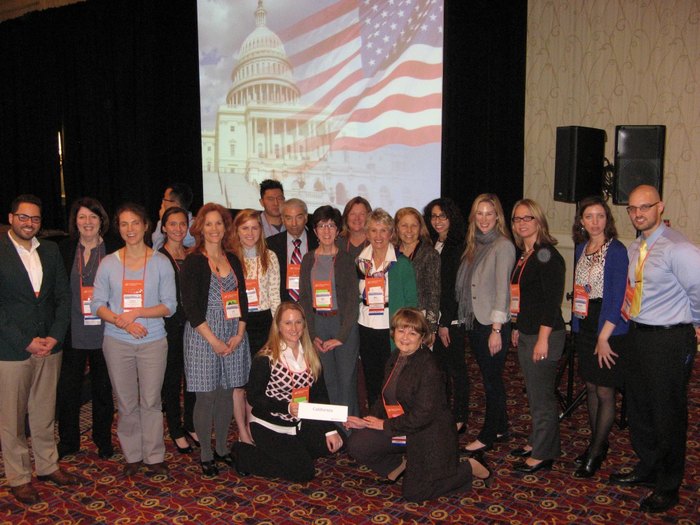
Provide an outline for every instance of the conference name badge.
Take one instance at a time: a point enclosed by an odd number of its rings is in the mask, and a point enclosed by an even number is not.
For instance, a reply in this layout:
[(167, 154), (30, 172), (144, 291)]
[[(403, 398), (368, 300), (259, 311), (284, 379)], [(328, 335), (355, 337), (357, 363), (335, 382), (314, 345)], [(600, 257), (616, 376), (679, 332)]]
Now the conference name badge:
[(370, 315), (382, 315), (384, 312), (386, 300), (385, 299), (385, 281), (384, 277), (365, 277), (365, 291)]
[(308, 386), (304, 387), (298, 388), (292, 388), (292, 401), (298, 403), (303, 403), (309, 401), (309, 396), (310, 390)]
[(245, 282), (246, 291), (248, 302), (248, 309), (252, 312), (256, 312), (260, 310), (260, 305), (259, 301), (260, 293), (259, 283), (258, 279), (246, 279)]
[(511, 296), (510, 305), (510, 312), (513, 316), (517, 317), (517, 315), (520, 311), (520, 293), (519, 284), (511, 284), (510, 287)]
[(241, 317), (241, 312), (239, 299), (238, 290), (234, 290), (232, 291), (222, 292), (222, 297), (223, 305), (224, 309), (225, 319), (228, 320), (236, 319)]
[(94, 291), (94, 286), (80, 286), (81, 303), (82, 313), (85, 316), (92, 316), (91, 307), (91, 303)]
[(300, 273), (301, 265), (297, 264), (291, 264), (291, 263), (287, 265), (287, 289), (299, 290), (300, 286)]
[(388, 418), (391, 419), (398, 417), (404, 414), (404, 411), (400, 403), (390, 405), (385, 403), (384, 405), (386, 413)]
[(313, 281), (313, 307), (317, 310), (326, 311), (330, 311), (332, 307), (332, 291), (331, 281), (325, 280), (327, 281)]
[(588, 315), (589, 295), (585, 287), (581, 285), (575, 284), (574, 289), (573, 312), (576, 317), (583, 319)]
[(625, 291), (625, 293), (621, 309), (621, 316), (625, 321), (629, 321), (631, 317), (630, 313), (634, 295), (634, 287), (631, 286), (628, 279)]
[(124, 313), (135, 309), (144, 307), (144, 280), (124, 280), (122, 283), (122, 302)]

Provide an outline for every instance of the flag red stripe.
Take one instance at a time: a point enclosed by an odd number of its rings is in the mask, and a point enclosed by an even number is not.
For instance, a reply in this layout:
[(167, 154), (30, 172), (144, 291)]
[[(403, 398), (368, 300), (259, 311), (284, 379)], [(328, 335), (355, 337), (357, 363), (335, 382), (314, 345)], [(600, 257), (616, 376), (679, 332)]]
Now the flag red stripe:
[(386, 111), (396, 110), (408, 113), (416, 113), (427, 109), (442, 108), (442, 98), (441, 94), (433, 94), (420, 97), (413, 97), (408, 95), (398, 94), (386, 97), (380, 103), (373, 107), (358, 109), (352, 112), (349, 120), (353, 122), (369, 122)]
[(289, 59), (293, 67), (296, 68), (303, 64), (329, 52), (336, 48), (346, 44), (355, 40), (359, 40), (361, 36), (359, 25), (354, 24), (351, 26), (343, 29), (337, 33), (289, 57)]
[(357, 8), (357, 4), (356, 0), (342, 0), (322, 10), (315, 13), (293, 25), (278, 32), (278, 36), (285, 42), (292, 40), (303, 34), (314, 30), (328, 23), (333, 20), (346, 14)]

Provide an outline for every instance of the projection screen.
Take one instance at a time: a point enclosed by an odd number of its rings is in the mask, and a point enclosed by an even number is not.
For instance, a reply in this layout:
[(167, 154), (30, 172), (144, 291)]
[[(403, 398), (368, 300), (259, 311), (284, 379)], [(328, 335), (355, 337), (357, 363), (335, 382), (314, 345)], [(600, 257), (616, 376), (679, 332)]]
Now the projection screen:
[(440, 194), (443, 46), (443, 0), (198, 0), (198, 12), (204, 200), (218, 202), (229, 208), (259, 208), (259, 182), (269, 178), (281, 181), (287, 198), (298, 197), (307, 202), (310, 211), (326, 203), (342, 208), (356, 194), (367, 198), (374, 207), (382, 207), (392, 213), (401, 206), (421, 207)]

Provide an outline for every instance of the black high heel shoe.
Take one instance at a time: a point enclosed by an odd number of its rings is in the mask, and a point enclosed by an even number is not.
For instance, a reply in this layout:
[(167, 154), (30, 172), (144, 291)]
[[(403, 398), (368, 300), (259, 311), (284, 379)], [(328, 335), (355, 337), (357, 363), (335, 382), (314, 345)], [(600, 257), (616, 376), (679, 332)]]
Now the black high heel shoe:
[(531, 474), (536, 472), (540, 470), (551, 470), (553, 465), (553, 459), (549, 459), (547, 460), (543, 460), (539, 463), (535, 465), (530, 465), (523, 461), (514, 465), (513, 469), (518, 472), (526, 473)]
[(458, 435), (465, 434), (467, 430), (467, 425), (465, 422), (461, 422), (460, 421), (461, 425), (458, 430), (457, 428), (457, 433)]
[(604, 459), (604, 454), (602, 453), (597, 456), (593, 457), (588, 457), (579, 467), (574, 473), (573, 476), (576, 478), (589, 478), (594, 476), (597, 471), (600, 467)]
[(526, 458), (530, 456), (532, 451), (532, 449), (528, 450), (523, 447), (522, 447), (514, 449), (510, 453), (511, 455), (517, 457)]
[[(588, 460), (590, 453), (590, 444), (583, 453), (575, 458), (574, 462), (577, 466), (581, 466)], [(606, 459), (609, 449), (609, 442), (606, 442), (602, 445), (600, 454), (602, 457), (601, 461)]]
[(234, 459), (230, 453), (223, 455), (219, 455), (218, 453), (214, 452), (213, 457), (214, 455), (214, 461), (218, 463), (225, 463), (228, 467), (233, 468), (235, 467), (235, 463)]
[(494, 479), (493, 470), (490, 469), (486, 461), (484, 456), (483, 451), (479, 451), (472, 453), (471, 458), (485, 468), (488, 474), (485, 478), (474, 476), (475, 478), (480, 480), (484, 483), (485, 487), (490, 488), (492, 484)]
[(215, 464), (213, 460), (208, 461), (201, 461), (200, 463), (203, 475), (209, 477), (216, 477), (219, 473), (218, 469)]
[(187, 438), (192, 441), (193, 445), (198, 448), (200, 447), (200, 443), (198, 439), (196, 439), (193, 437), (193, 433), (187, 430), (184, 431)]
[(173, 442), (176, 448), (180, 454), (188, 454), (192, 452), (193, 452), (193, 448), (189, 444), (185, 447), (180, 447), (175, 439), (173, 439)]

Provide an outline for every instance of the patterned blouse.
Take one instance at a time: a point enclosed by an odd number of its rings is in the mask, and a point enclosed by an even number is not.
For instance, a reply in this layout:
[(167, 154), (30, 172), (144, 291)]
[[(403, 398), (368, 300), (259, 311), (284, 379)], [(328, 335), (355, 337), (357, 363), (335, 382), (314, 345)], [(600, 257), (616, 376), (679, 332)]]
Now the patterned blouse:
[(258, 298), (260, 305), (258, 311), (270, 310), (273, 317), (281, 301), (280, 296), (280, 268), (278, 259), (275, 253), (268, 249), (267, 252), (269, 262), (267, 271), (263, 273), (261, 259), (258, 255), (251, 257), (246, 253), (244, 259), (246, 280), (255, 279), (257, 278), (259, 283), (260, 297)]

